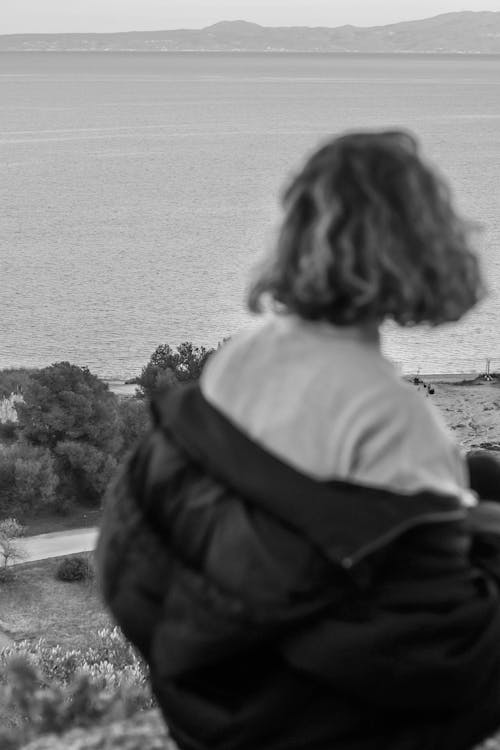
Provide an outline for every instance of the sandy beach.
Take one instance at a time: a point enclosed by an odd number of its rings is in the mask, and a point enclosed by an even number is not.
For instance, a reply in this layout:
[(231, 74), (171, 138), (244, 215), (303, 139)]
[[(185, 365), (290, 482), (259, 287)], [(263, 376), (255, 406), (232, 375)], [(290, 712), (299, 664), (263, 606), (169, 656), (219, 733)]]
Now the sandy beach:
[(453, 382), (440, 382), (438, 378), (428, 379), (423, 376), (424, 381), (431, 384), (435, 393), (427, 396), (425, 388), (420, 387), (423, 397), (431, 399), (443, 416), (447, 425), (453, 432), (457, 441), (466, 449), (477, 448), (483, 448), (500, 451), (500, 382), (496, 381), (473, 380), (464, 385)]

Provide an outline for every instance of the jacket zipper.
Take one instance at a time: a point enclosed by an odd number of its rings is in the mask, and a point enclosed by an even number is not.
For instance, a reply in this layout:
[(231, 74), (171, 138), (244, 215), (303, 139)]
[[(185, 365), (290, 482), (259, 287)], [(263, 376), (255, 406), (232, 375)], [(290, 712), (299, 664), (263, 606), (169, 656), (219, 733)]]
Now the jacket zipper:
[(455, 511), (448, 511), (428, 513), (398, 524), (385, 533), (361, 547), (355, 553), (341, 558), (341, 564), (343, 568), (350, 569), (366, 557), (382, 548), (410, 529), (423, 524), (441, 523), (453, 521), (466, 520), (467, 514), (465, 510), (458, 509)]

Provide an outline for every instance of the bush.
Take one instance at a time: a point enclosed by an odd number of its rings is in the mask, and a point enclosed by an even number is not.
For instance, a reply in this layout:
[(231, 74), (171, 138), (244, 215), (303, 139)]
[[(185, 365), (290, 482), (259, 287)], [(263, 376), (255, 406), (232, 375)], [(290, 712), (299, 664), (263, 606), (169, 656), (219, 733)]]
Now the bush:
[(8, 747), (16, 750), (39, 736), (48, 735), (60, 735), (77, 727), (87, 728), (104, 725), (114, 720), (130, 718), (143, 708), (139, 699), (139, 692), (124, 685), (113, 691), (102, 688), (85, 673), (78, 674), (65, 685), (46, 681), (38, 670), (25, 658), (14, 657), (7, 666), (8, 691), (7, 705), (22, 718), (16, 729), (4, 733), (0, 738), (1, 748)]
[[(159, 711), (151, 710), (128, 718), (103, 722), (87, 728), (74, 728), (57, 737), (53, 734), (37, 737), (27, 745), (23, 743), (23, 750), (90, 750), (139, 750), (179, 750), (177, 746), (170, 737)], [(2, 733), (0, 729), (0, 747), (4, 750), (18, 750), (20, 744), (2, 744)], [(489, 750), (498, 750), (495, 746)]]
[(0, 514), (4, 514), (17, 513), (19, 509), (17, 506), (17, 500), (15, 488), (15, 459), (13, 453), (15, 447), (3, 447), (0, 451)]
[(120, 447), (120, 441), (117, 406), (117, 399), (105, 383), (87, 369), (76, 366), (66, 362), (59, 362), (34, 373), (23, 393), (24, 403), (19, 404), (17, 409), (20, 435), (30, 444), (47, 446), (52, 452), (61, 440), (85, 443), (112, 454)]
[(0, 521), (0, 535), (12, 539), (19, 538), (25, 535), (25, 528), (16, 518), (10, 517)]
[(62, 581), (70, 582), (81, 581), (87, 581), (94, 578), (94, 570), (88, 558), (81, 556), (73, 556), (71, 557), (65, 557), (58, 565), (56, 573), (56, 578)]
[(27, 386), (31, 377), (36, 371), (35, 369), (19, 368), (9, 368), (7, 369), (0, 370), (0, 398), (9, 397), (11, 393), (22, 393)]
[(64, 517), (68, 516), (72, 511), (74, 509), (75, 505), (74, 501), (70, 498), (58, 495), (56, 498), (54, 504), (54, 510), (57, 515)]
[(0, 422), (0, 443), (5, 443), (9, 444), (16, 441), (17, 437), (17, 424), (11, 420), (6, 422)]
[(121, 398), (118, 405), (120, 420), (120, 427), (122, 438), (122, 447), (119, 456), (121, 457), (131, 449), (146, 432), (150, 424), (150, 419), (149, 410), (145, 404), (144, 400), (135, 398)]
[(61, 440), (56, 447), (55, 452), (58, 459), (58, 468), (63, 497), (69, 498), (74, 497), (80, 505), (98, 507), (108, 484), (117, 469), (117, 461), (113, 456), (87, 443), (82, 442)]
[(10, 733), (0, 734), (0, 747), (18, 748), (34, 737), (51, 732), (60, 734), (73, 728), (101, 725), (115, 719), (134, 715), (138, 711), (152, 708), (154, 704), (144, 663), (117, 628), (105, 628), (92, 635), (88, 648), (68, 650), (59, 647), (50, 647), (43, 639), (33, 642), (26, 641), (15, 643), (0, 652), (0, 708), (11, 709), (15, 718), (15, 727)]
[[(67, 362), (61, 362), (35, 372), (23, 392), (24, 402), (18, 406), (18, 428), (20, 440), (45, 452), (50, 456), (58, 482), (55, 494), (58, 502), (63, 499), (86, 506), (99, 506), (107, 483), (116, 469), (116, 458), (121, 448), (120, 417), (118, 411), (118, 400), (105, 383), (87, 369), (75, 366)], [(33, 473), (26, 478), (29, 485)]]
[(23, 536), (25, 529), (15, 518), (7, 518), (0, 522), (0, 583), (7, 583), (14, 579), (11, 571), (7, 566), (15, 561), (19, 561), (23, 559), (24, 555), (23, 551), (17, 546), (16, 541), (19, 537)]
[(36, 447), (20, 442), (4, 446), (0, 452), (0, 514), (30, 514), (36, 511), (53, 507), (57, 496), (56, 492), (59, 480), (56, 476), (54, 462), (49, 452), (45, 449)]
[(190, 342), (183, 342), (174, 349), (168, 345), (164, 344), (157, 347), (146, 366), (142, 370), (141, 375), (135, 380), (139, 388), (138, 394), (142, 397), (152, 398), (157, 392), (166, 386), (197, 381), (208, 358), (214, 350), (203, 347), (197, 346)]
[(0, 586), (9, 584), (15, 582), (15, 574), (13, 568), (0, 565)]
[(142, 660), (117, 627), (107, 627), (99, 630), (91, 635), (88, 647), (68, 650), (60, 646), (51, 646), (42, 638), (35, 641), (24, 641), (16, 642), (0, 653), (0, 674), (14, 656), (22, 656), (40, 673), (43, 681), (66, 685), (80, 673), (86, 674), (103, 689), (112, 690), (124, 684), (148, 690), (147, 669)]

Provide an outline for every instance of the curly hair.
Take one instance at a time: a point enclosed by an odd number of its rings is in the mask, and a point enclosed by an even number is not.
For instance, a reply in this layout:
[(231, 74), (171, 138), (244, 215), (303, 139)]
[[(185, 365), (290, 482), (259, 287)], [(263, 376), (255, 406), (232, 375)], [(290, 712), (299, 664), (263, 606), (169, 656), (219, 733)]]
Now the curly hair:
[(263, 312), (265, 299), (270, 299), (275, 309), (296, 314), (308, 320), (325, 320), (337, 325), (350, 325), (391, 319), (404, 326), (425, 323), (433, 325), (457, 320), (481, 298), (483, 291), (478, 260), (470, 246), (471, 226), (455, 212), (447, 184), (420, 157), (416, 139), (405, 131), (349, 133), (333, 139), (314, 153), (286, 188), (283, 197), (284, 216), (274, 253), (250, 288), (247, 305), (254, 312)]

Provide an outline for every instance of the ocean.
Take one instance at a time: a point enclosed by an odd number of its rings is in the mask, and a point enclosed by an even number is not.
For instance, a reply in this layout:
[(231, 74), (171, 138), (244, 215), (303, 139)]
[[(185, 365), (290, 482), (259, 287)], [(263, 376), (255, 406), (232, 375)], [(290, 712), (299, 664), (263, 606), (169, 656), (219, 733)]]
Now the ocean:
[(0, 53), (0, 368), (16, 366), (37, 367), (66, 359), (107, 378), (124, 379), (138, 374), (158, 344), (190, 341), (209, 346), (255, 322), (245, 310), (245, 291), (252, 271), (272, 245), (279, 216), (279, 196), (282, 185), (312, 148), (332, 134), (359, 128), (406, 128), (418, 135), (425, 154), (450, 180), (459, 209), (483, 228), (476, 243), (489, 288), (489, 297), (459, 323), (432, 330), (385, 328), (384, 351), (406, 372), (482, 371), (488, 357), (500, 370), (500, 57), (412, 55), (399, 56), (212, 53), (47, 53)]

